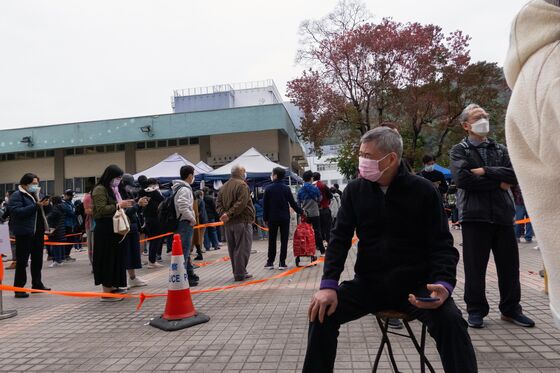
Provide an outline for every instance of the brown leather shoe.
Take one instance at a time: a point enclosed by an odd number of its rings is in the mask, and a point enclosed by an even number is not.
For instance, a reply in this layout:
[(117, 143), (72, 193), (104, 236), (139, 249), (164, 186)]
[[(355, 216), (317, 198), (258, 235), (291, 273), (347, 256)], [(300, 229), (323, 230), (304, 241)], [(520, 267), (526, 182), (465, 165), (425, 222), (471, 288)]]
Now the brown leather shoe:
[(16, 268), (16, 261), (12, 261), (6, 268), (5, 266), (5, 269), (10, 270), (12, 270)]

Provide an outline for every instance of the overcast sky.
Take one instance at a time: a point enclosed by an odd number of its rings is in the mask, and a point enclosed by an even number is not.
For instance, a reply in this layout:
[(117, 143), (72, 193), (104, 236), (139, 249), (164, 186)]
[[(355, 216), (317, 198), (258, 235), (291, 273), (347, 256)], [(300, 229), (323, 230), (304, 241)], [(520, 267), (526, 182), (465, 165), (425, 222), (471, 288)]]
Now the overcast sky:
[[(298, 27), (302, 20), (320, 18), (335, 8), (336, 0), (203, 0), (150, 1), (138, 0), (82, 0), (54, 1), (1, 0), (0, 9), (0, 129), (164, 113), (171, 112), (170, 99), (173, 89), (273, 78), (283, 94), (286, 82), (297, 76), (304, 67), (296, 65), (294, 59), (298, 44)], [(472, 0), (468, 2), (456, 0), (365, 0), (376, 21), (389, 16), (398, 21), (414, 21), (439, 24), (447, 32), (459, 29), (472, 36), (471, 53), (474, 61), (484, 60), (502, 63), (507, 48), (510, 22), (527, 0)]]

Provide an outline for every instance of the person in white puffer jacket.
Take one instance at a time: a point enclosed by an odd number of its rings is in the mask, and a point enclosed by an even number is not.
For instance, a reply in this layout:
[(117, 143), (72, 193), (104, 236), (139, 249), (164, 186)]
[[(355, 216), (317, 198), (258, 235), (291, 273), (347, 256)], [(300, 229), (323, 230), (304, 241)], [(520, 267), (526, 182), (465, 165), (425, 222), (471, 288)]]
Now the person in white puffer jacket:
[(510, 45), (504, 67), (507, 83), (513, 91), (508, 108), (506, 120), (506, 136), (510, 157), (520, 185), (524, 192), (525, 203), (542, 253), (549, 280), (549, 292), (551, 309), (557, 324), (560, 328), (560, 242), (557, 237), (560, 226), (560, 199), (557, 194), (560, 183), (558, 168), (560, 161), (560, 0), (533, 0), (523, 7), (513, 22), (510, 40)]

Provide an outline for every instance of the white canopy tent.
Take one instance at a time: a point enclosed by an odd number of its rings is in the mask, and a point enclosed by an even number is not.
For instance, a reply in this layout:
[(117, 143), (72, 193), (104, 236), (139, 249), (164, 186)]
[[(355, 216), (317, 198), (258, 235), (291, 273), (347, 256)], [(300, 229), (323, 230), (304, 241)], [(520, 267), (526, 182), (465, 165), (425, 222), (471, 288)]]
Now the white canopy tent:
[(196, 166), (205, 172), (210, 172), (214, 170), (213, 168), (204, 162), (202, 161), (201, 161), (197, 163)]
[(286, 167), (271, 161), (270, 159), (263, 155), (254, 148), (251, 148), (231, 162), (215, 170), (206, 173), (202, 176), (204, 180), (226, 180), (230, 178), (232, 168), (236, 165), (240, 165), (244, 167), (246, 171), (248, 179), (269, 179), (273, 168), (280, 167), (286, 169), (286, 176), (296, 182), (300, 182), (301, 180), (298, 175), (292, 172)]
[(186, 159), (177, 153), (175, 153), (153, 166), (145, 170), (134, 175), (135, 179), (142, 174), (149, 178), (155, 178), (162, 182), (168, 182), (172, 180), (180, 178), (180, 170), (182, 166), (189, 165), (193, 166), (195, 174), (195, 176), (205, 173), (206, 171)]

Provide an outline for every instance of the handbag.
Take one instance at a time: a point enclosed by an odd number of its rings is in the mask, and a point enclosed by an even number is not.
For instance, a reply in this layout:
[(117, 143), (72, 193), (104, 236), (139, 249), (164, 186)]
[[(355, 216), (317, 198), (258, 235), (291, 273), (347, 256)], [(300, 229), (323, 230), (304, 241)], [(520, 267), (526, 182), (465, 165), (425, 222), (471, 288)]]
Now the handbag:
[(128, 217), (123, 209), (121, 209), (117, 204), (117, 209), (113, 217), (113, 227), (114, 233), (118, 234), (123, 236), (123, 240), (130, 230), (130, 223)]

